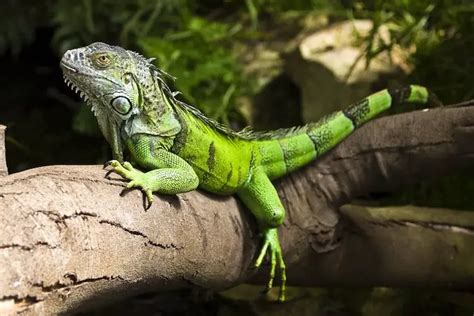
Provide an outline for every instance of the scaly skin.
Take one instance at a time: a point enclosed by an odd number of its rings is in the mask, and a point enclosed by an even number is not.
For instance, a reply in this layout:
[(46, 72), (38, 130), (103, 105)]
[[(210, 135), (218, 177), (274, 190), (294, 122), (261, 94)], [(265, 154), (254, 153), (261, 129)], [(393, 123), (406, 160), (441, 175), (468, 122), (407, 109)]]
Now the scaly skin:
[[(177, 100), (164, 81), (165, 74), (138, 53), (102, 43), (95, 43), (85, 47), (72, 50), (65, 53), (61, 61), (66, 83), (71, 84), (92, 107), (104, 136), (111, 146), (114, 159), (110, 163), (114, 171), (130, 181), (128, 187), (138, 187), (144, 191), (150, 203), (153, 199), (153, 193), (176, 194), (191, 191), (198, 187), (217, 194), (237, 194), (257, 219), (264, 242), (255, 264), (259, 268), (268, 252), (271, 260), (270, 278), (267, 288), (272, 288), (277, 265), (279, 269), (281, 282), (279, 300), (285, 301), (286, 269), (276, 229), (283, 223), (285, 210), (271, 181), (303, 166), (329, 150), (346, 138), (354, 129), (397, 103), (428, 103), (430, 95), (426, 88), (414, 85), (400, 90), (383, 90), (368, 97), (343, 110), (328, 116), (316, 123), (311, 123), (301, 127), (267, 132), (255, 132), (247, 130), (235, 132), (206, 117), (196, 109)], [(128, 153), (131, 162), (148, 172), (137, 171), (130, 163), (122, 161), (124, 152)]]

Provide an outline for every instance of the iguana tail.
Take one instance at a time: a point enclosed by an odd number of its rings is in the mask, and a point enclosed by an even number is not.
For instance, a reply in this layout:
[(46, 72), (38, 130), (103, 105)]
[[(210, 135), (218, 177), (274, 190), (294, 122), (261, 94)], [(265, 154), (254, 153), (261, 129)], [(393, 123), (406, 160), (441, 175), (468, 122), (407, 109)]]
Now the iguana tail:
[(308, 124), (291, 132), (272, 139), (260, 140), (259, 147), (262, 154), (262, 164), (268, 176), (273, 179), (284, 175), (307, 164), (314, 159), (331, 149), (352, 133), (355, 129), (391, 107), (405, 103), (439, 103), (435, 97), (425, 87), (414, 85), (402, 89), (392, 90), (386, 89), (373, 94), (341, 111), (329, 115), (317, 122)]

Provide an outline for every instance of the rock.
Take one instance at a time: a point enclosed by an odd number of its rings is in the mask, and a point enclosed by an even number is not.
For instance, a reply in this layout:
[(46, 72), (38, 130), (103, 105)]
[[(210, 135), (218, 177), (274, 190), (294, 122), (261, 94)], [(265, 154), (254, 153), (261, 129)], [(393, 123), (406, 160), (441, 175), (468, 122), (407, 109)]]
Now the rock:
[(301, 41), (307, 34), (311, 34), (327, 25), (328, 21), (327, 15), (316, 14), (308, 14), (303, 17), (281, 17), (277, 22), (261, 26), (265, 35), (265, 40), (247, 40), (235, 43), (233, 49), (243, 67), (243, 73), (245, 77), (252, 78), (252, 97), (240, 97), (237, 101), (237, 108), (247, 124), (259, 130), (286, 127), (302, 124), (300, 90), (285, 72), (285, 61), (283, 57), (296, 49)]

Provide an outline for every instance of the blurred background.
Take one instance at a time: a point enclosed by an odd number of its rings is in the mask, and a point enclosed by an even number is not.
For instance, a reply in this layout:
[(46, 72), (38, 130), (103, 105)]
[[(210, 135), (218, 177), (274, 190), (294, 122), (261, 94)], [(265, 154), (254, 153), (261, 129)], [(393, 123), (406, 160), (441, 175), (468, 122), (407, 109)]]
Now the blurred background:
[[(11, 173), (39, 166), (55, 164), (98, 164), (110, 158), (109, 150), (88, 107), (64, 84), (58, 63), (65, 50), (101, 41), (122, 46), (156, 58), (155, 64), (177, 78), (171, 85), (181, 92), (181, 99), (198, 107), (210, 117), (238, 129), (250, 125), (257, 129), (270, 129), (295, 125), (316, 120), (325, 114), (344, 107), (379, 89), (415, 83), (430, 87), (446, 105), (474, 98), (474, 86), (470, 81), (474, 68), (474, 0), (372, 0), (360, 1), (338, 0), (121, 0), (74, 0), (1, 0), (0, 5), (0, 123), (7, 126), (7, 163)], [(473, 313), (474, 297), (466, 293), (385, 289), (290, 289), (290, 304), (272, 306), (259, 299), (255, 288), (243, 286), (205, 299), (188, 300), (186, 294), (178, 293), (153, 310), (165, 313), (239, 314), (272, 315), (288, 314), (325, 315), (403, 315), (412, 314), (435, 315)], [(362, 198), (372, 203), (413, 204), (474, 210), (474, 203), (471, 198), (474, 187), (471, 170), (440, 179), (422, 182), (395, 194), (384, 193)], [(153, 298), (139, 298), (148, 303)]]

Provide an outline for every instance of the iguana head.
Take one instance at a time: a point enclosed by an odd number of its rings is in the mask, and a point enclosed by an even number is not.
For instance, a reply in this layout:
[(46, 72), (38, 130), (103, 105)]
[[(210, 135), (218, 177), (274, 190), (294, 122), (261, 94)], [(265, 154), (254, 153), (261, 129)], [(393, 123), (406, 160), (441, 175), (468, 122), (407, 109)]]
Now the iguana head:
[[(93, 106), (101, 106), (107, 108), (110, 115), (114, 115), (122, 119), (130, 116), (133, 112), (137, 112), (141, 101), (139, 84), (137, 76), (138, 72), (137, 66), (143, 65), (145, 66), (149, 63), (143, 57), (135, 53), (116, 46), (112, 46), (104, 43), (94, 43), (88, 46), (67, 51), (63, 56), (60, 64), (63, 71), (66, 83), (71, 85), (74, 90), (79, 91), (82, 97), (86, 100), (93, 101)], [(142, 76), (148, 72), (142, 72)]]
[(161, 88), (157, 84), (157, 80), (162, 73), (146, 59), (137, 53), (116, 46), (112, 46), (104, 43), (94, 43), (88, 46), (67, 51), (62, 58), (60, 64), (63, 71), (65, 81), (88, 102), (97, 118), (101, 130), (111, 146), (115, 159), (122, 159), (122, 144), (121, 133), (124, 129), (133, 130), (158, 136), (163, 128), (167, 128), (166, 123), (161, 122), (159, 116), (163, 116), (165, 110), (158, 108), (164, 104), (156, 100), (160, 94)]

